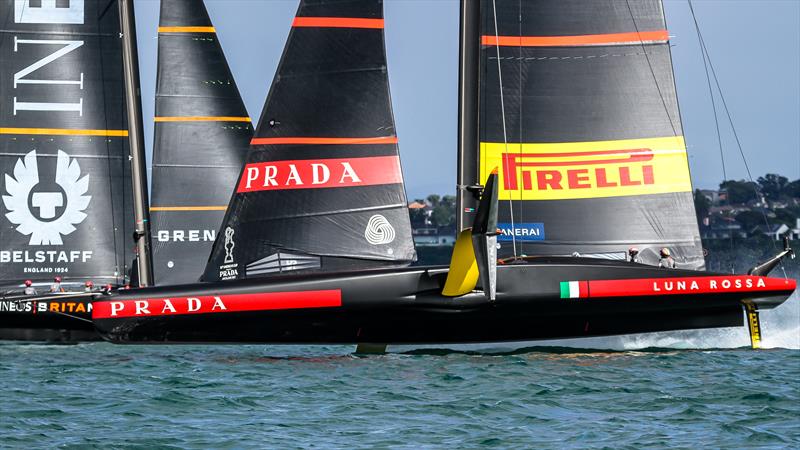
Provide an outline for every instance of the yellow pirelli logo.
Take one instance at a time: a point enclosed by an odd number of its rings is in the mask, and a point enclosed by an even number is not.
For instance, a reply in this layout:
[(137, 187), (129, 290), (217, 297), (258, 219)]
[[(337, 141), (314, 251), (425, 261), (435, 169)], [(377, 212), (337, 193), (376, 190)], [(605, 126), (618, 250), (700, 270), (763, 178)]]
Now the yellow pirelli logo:
[(480, 181), (485, 182), (492, 170), (497, 167), (499, 171), (499, 200), (552, 200), (628, 196), (692, 191), (686, 151), (683, 136), (658, 138), (562, 143), (498, 143), (482, 142), (480, 148)]

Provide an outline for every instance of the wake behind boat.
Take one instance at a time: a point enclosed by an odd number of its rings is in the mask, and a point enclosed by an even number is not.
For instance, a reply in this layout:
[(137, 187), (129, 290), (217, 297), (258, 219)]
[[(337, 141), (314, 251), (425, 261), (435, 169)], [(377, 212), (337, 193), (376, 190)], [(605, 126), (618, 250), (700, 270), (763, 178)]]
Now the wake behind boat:
[[(212, 342), (418, 344), (520, 341), (743, 325), (745, 305), (754, 347), (759, 339), (757, 310), (774, 308), (794, 292), (796, 281), (764, 276), (792, 251), (788, 249), (744, 276), (704, 273), (701, 247), (693, 212), (686, 151), (681, 133), (663, 13), (660, 1), (604, 2), (589, 10), (580, 2), (517, 2), (463, 1), (462, 6), (459, 184), (460, 232), (449, 267), (407, 267), (414, 257), (388, 86), (381, 1), (301, 2), (279, 68), (205, 271), (204, 283), (132, 290), (95, 302), (92, 319), (104, 338), (121, 343)], [(644, 264), (624, 260), (629, 244), (640, 246)], [(518, 227), (541, 230), (516, 241)], [(508, 104), (528, 105), (531, 113), (507, 109)], [(511, 240), (498, 239), (499, 229), (510, 229)]]

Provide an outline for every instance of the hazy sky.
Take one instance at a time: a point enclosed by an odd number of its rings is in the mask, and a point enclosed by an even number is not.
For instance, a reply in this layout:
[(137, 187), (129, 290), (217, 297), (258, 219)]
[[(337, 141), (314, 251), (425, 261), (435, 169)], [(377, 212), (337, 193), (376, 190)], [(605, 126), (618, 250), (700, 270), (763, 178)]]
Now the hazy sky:
[[(794, 179), (800, 178), (800, 0), (694, 0), (695, 11), (754, 178), (774, 171)], [(458, 0), (385, 0), (386, 36), (390, 82), (408, 198), (419, 198), (431, 193), (454, 194), (457, 120)], [(207, 7), (250, 115), (257, 123), (299, 1), (295, 0), (206, 0)], [(697, 37), (686, 0), (664, 0), (670, 34), (678, 93), (694, 185), (702, 188), (715, 187), (723, 177), (711, 104)], [(136, 0), (136, 9), (146, 140), (150, 153), (154, 102), (159, 4), (158, 0)], [(746, 172), (725, 116), (721, 116), (724, 154), (729, 178), (746, 178)]]

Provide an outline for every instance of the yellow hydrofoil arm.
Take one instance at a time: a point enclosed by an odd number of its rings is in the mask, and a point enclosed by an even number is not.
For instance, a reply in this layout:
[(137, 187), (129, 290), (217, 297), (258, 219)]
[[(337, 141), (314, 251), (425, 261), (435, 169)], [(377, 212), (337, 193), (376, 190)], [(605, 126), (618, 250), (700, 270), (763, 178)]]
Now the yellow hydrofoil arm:
[(472, 242), (472, 234), (471, 229), (467, 229), (460, 232), (455, 244), (451, 259), (450, 268), (442, 294), (445, 296), (459, 296), (470, 292), (475, 289), (478, 281), (479, 275), (478, 267)]

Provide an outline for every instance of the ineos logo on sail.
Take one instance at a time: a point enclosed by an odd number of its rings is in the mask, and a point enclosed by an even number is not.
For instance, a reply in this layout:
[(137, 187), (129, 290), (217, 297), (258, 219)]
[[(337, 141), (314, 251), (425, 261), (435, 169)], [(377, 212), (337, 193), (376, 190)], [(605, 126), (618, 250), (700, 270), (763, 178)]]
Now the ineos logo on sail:
[[(83, 115), (83, 96), (79, 97), (77, 102), (52, 102), (28, 101), (28, 97), (18, 97), (16, 93), (21, 85), (52, 85), (78, 88), (78, 92), (84, 90), (84, 74), (81, 70), (71, 79), (43, 79), (30, 77), (38, 70), (73, 52), (84, 45), (84, 40), (52, 39), (24, 39), (14, 34), (13, 54), (22, 54), (20, 60), (28, 60), (24, 52), (39, 53), (41, 46), (54, 47), (53, 52), (14, 73), (13, 78), (13, 87), (15, 94), (12, 99), (14, 116), (22, 111), (74, 112), (81, 116)], [(66, 7), (53, 0), (42, 0), (39, 5), (33, 6), (29, 0), (15, 0), (14, 22), (34, 24), (38, 23), (55, 24), (84, 24), (84, 0), (70, 0)], [(75, 64), (63, 66), (71, 68)]]

